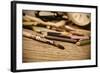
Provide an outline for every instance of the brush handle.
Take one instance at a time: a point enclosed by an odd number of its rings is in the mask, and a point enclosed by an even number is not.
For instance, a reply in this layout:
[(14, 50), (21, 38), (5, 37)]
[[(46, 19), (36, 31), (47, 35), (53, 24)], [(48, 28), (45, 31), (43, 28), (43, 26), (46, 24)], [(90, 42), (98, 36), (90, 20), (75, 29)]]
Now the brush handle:
[(65, 48), (61, 45), (55, 42), (56, 41), (49, 40), (40, 36), (36, 35), (34, 35), (30, 33), (23, 31), (23, 36), (34, 39), (35, 40), (45, 43), (55, 46), (61, 49), (63, 49)]

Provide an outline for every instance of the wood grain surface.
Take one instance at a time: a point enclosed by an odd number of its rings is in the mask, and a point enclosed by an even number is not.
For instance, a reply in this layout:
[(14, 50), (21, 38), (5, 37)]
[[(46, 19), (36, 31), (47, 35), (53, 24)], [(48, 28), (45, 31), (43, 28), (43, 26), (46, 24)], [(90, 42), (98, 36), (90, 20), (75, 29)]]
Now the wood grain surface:
[[(26, 37), (23, 37), (23, 62), (35, 62), (50, 61), (60, 61), (67, 60), (65, 61), (70, 60), (83, 60), (90, 59), (91, 57), (91, 49), (90, 45), (78, 46), (77, 45), (72, 43), (66, 42), (56, 41), (61, 44), (66, 48), (63, 50), (62, 50), (58, 48), (48, 44), (37, 41)], [(22, 31), (26, 31), (30, 33), (34, 33), (33, 32), (25, 29)]]

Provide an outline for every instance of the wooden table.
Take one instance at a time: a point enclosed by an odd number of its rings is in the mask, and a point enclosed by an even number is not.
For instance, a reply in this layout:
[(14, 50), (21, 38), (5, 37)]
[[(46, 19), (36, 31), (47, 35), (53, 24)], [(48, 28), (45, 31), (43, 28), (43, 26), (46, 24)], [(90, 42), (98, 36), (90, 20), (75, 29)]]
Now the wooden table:
[[(58, 61), (67, 60), (65, 61), (70, 60), (83, 60), (90, 59), (91, 57), (91, 51), (90, 53), (91, 49), (90, 45), (81, 46), (77, 46), (77, 45), (72, 43), (66, 42), (56, 41), (61, 44), (66, 48), (63, 50), (62, 50), (58, 48), (48, 44), (37, 41), (26, 37), (23, 37), (23, 62), (33, 62), (48, 61)], [(27, 31), (31, 33), (33, 32), (31, 31)], [(24, 30), (22, 31), (26, 31), (28, 30)]]

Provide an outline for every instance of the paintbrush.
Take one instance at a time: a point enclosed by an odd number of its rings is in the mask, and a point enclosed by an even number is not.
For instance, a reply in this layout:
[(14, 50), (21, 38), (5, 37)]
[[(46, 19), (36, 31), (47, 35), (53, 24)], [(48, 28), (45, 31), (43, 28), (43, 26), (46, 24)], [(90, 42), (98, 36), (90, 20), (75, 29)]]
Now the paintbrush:
[(53, 36), (63, 38), (65, 38), (62, 40), (66, 39), (64, 40), (69, 39), (69, 43), (71, 39), (71, 41), (74, 40), (85, 39), (89, 39), (89, 37), (87, 36), (85, 36), (73, 35), (68, 32), (60, 32), (53, 30), (51, 30), (46, 28), (33, 26), (34, 27), (32, 27), (34, 31), (38, 32), (43, 33), (43, 35), (49, 36)]
[(36, 35), (23, 31), (23, 36), (33, 39), (38, 41), (52, 45), (61, 49), (65, 49), (63, 45), (60, 44), (55, 41), (49, 40), (45, 38), (38, 35)]

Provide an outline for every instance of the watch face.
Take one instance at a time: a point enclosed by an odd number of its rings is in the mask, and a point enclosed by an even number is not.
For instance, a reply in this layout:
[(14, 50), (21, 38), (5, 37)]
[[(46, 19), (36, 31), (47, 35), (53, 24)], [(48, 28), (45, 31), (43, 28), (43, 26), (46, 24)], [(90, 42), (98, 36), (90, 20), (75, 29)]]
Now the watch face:
[(77, 25), (82, 26), (88, 25), (90, 22), (90, 15), (86, 13), (68, 13), (69, 19)]

